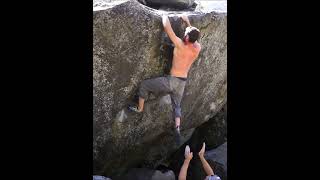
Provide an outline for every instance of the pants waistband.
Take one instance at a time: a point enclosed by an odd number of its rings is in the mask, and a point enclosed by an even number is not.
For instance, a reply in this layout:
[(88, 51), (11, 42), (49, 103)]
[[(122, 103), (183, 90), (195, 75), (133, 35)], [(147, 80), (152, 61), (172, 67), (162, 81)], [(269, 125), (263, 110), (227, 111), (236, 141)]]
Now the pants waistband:
[(183, 81), (187, 81), (187, 78), (185, 77), (178, 77), (170, 75), (169, 76), (177, 78)]

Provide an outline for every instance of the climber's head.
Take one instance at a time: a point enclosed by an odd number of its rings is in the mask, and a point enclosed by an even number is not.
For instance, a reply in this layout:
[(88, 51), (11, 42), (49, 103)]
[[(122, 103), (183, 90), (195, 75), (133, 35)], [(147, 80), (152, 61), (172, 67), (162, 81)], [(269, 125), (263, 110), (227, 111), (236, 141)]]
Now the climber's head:
[(199, 36), (200, 36), (200, 32), (199, 29), (195, 28), (197, 27), (190, 26), (186, 28), (183, 40), (185, 41), (183, 42), (188, 42), (193, 43), (198, 40)]

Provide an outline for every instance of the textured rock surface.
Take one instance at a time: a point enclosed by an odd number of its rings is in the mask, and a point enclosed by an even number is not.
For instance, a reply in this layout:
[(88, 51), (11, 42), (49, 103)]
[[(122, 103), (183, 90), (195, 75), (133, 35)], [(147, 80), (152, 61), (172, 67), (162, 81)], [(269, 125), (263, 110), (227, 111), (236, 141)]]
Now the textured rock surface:
[[(226, 151), (227, 131), (227, 102), (223, 107), (217, 114), (217, 115), (212, 118), (208, 121), (204, 123), (200, 126), (196, 128), (190, 139), (173, 154), (167, 159), (170, 161), (170, 168), (174, 171), (177, 176), (184, 160), (184, 155), (185, 145), (189, 145), (191, 149), (194, 153), (194, 157), (189, 166), (188, 175), (188, 179), (204, 179), (204, 172), (202, 168), (200, 160), (197, 154), (202, 147), (202, 143), (206, 141), (206, 150), (208, 155), (210, 149), (214, 149), (221, 145), (222, 148), (218, 148), (219, 155), (224, 155), (218, 158), (224, 159), (226, 155)], [(216, 168), (218, 175), (223, 175), (225, 178), (223, 169), (220, 163), (224, 161), (216, 161), (219, 162), (214, 164), (212, 160), (211, 166)], [(212, 155), (211, 158), (216, 158), (216, 156)], [(212, 151), (215, 152), (215, 150)]]
[[(161, 12), (145, 6), (135, 1), (129, 1), (108, 9), (93, 12), (93, 105), (93, 154), (94, 174), (102, 173), (111, 178), (126, 171), (130, 168), (138, 166), (154, 168), (164, 161), (167, 157), (180, 147), (175, 146), (172, 128), (173, 124), (170, 98), (166, 96), (159, 98), (154, 97), (145, 104), (145, 112), (141, 115), (137, 115), (127, 112), (125, 108), (135, 94), (139, 84), (142, 80), (153, 77), (161, 76), (167, 73), (170, 68), (173, 47), (167, 42), (170, 42), (164, 33), (161, 21)], [(184, 143), (190, 137), (194, 129), (214, 116), (226, 101), (227, 55), (227, 18), (226, 13), (199, 13), (193, 12), (189, 16), (191, 24), (199, 28), (202, 34), (199, 41), (203, 46), (199, 57), (190, 70), (184, 96), (182, 100), (182, 134)], [(185, 26), (178, 17), (172, 15), (170, 19), (173, 28), (178, 36), (182, 37)]]
[(155, 170), (143, 168), (134, 168), (132, 169), (131, 169), (124, 175), (114, 180), (175, 180), (175, 176), (174, 172), (169, 170), (170, 171), (162, 172), (158, 170)]

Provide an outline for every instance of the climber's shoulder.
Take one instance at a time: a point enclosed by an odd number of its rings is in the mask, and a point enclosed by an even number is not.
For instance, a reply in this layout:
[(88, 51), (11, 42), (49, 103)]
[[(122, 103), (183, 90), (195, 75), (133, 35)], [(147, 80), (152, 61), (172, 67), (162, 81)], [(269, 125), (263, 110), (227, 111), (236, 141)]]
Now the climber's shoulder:
[(178, 37), (176, 38), (176, 42), (174, 43), (177, 48), (183, 47), (184, 43), (183, 44), (183, 40)]

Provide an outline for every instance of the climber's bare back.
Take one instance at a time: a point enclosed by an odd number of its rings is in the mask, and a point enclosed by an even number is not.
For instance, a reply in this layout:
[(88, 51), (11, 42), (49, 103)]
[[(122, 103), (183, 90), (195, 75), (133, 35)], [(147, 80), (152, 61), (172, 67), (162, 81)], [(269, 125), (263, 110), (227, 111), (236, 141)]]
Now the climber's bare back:
[(173, 76), (180, 77), (184, 77), (186, 78), (188, 74), (188, 72), (192, 64), (197, 58), (199, 54), (201, 47), (199, 43), (197, 42), (196, 42), (192, 44), (184, 44), (181, 39), (181, 45), (177, 47), (174, 48), (173, 59), (172, 63), (172, 67), (170, 73)]
[[(177, 37), (172, 28), (169, 20), (167, 16), (163, 14), (162, 19), (162, 21), (164, 29), (164, 30), (167, 34), (175, 46), (173, 56), (172, 66), (170, 74), (173, 76), (186, 78), (188, 74), (188, 72), (193, 62), (195, 61), (199, 54), (201, 48), (200, 44), (196, 41), (192, 43), (186, 41), (184, 42), (181, 38)], [(188, 26), (191, 26), (189, 20), (188, 21)]]

